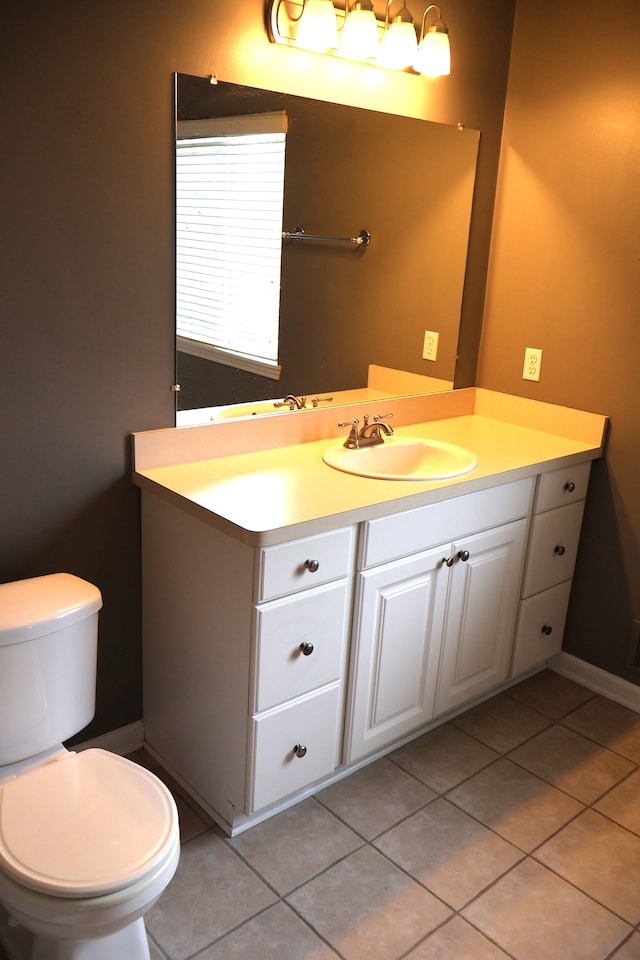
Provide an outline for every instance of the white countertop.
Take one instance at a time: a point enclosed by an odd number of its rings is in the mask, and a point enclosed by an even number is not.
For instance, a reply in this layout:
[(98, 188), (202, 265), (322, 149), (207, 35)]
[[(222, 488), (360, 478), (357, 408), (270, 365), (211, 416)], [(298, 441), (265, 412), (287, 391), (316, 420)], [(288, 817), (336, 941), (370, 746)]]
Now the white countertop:
[[(347, 431), (336, 432), (334, 422), (326, 437), (270, 447), (263, 440), (270, 424), (251, 423), (263, 449), (227, 454), (224, 449), (238, 449), (238, 441), (225, 442), (231, 434), (193, 435), (193, 456), (190, 460), (184, 435), (175, 438), (181, 462), (171, 462), (168, 431), (153, 431), (164, 436), (134, 435), (134, 452), (137, 437), (144, 452), (135, 459), (134, 482), (141, 488), (161, 496), (248, 545), (263, 546), (411, 508), (599, 457), (602, 453), (606, 417), (474, 389), (452, 393), (450, 402), (441, 394), (431, 403), (428, 396), (420, 406), (395, 401), (396, 433), (449, 442), (472, 450), (478, 456), (478, 467), (461, 477), (437, 481), (377, 480), (350, 475), (331, 468), (322, 461), (322, 452)], [(205, 440), (220, 448), (223, 455), (201, 457)], [(147, 455), (156, 440), (163, 445), (161, 457)], [(182, 429), (219, 430), (221, 425)], [(427, 415), (421, 422), (407, 422), (421, 413)], [(354, 411), (344, 410), (345, 419)]]

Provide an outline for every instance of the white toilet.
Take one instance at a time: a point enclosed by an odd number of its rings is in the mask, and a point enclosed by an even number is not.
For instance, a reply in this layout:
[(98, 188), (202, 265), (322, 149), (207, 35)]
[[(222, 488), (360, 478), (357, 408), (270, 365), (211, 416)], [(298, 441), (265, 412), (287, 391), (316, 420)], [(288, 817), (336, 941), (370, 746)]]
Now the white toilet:
[(98, 612), (103, 604), (98, 588), (70, 574), (55, 574), (0, 585), (0, 939), (12, 960), (150, 960), (143, 915), (160, 896), (176, 871), (180, 848), (177, 810), (172, 796), (163, 783), (145, 768), (98, 748), (75, 753), (67, 751), (61, 743), (84, 728), (94, 715)]

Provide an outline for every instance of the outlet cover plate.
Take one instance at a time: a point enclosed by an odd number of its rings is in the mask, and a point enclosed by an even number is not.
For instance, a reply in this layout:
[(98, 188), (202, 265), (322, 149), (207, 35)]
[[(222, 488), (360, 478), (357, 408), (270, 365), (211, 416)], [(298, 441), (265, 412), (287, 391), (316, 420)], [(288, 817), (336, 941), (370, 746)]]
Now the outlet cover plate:
[(539, 382), (542, 357), (542, 348), (525, 348), (525, 354), (522, 378), (527, 380)]
[(426, 330), (424, 335), (423, 352), (423, 359), (428, 360), (435, 361), (437, 358), (439, 334), (438, 332)]

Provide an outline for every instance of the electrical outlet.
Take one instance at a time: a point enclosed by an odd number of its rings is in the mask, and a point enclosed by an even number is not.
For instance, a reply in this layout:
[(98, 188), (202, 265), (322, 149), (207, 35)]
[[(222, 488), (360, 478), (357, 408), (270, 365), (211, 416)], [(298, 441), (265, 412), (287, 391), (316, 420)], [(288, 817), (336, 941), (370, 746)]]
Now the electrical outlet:
[(525, 357), (522, 378), (526, 380), (535, 381), (540, 381), (540, 372), (542, 357), (542, 349), (534, 348), (525, 348)]
[(435, 361), (437, 357), (439, 334), (438, 332), (430, 331), (425, 331), (424, 337), (423, 354), (423, 359), (428, 360)]

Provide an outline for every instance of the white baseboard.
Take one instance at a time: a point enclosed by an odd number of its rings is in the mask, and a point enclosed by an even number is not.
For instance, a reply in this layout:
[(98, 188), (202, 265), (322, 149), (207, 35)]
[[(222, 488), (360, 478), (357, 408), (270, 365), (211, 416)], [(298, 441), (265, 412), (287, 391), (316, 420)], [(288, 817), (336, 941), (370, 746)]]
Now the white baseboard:
[(92, 748), (101, 748), (119, 755), (125, 756), (141, 748), (144, 742), (144, 722), (140, 720), (133, 723), (109, 732), (101, 736), (74, 746), (72, 749), (77, 751)]
[(547, 665), (551, 670), (635, 711), (640, 713), (640, 686), (610, 673), (570, 654), (562, 652), (549, 660)]

